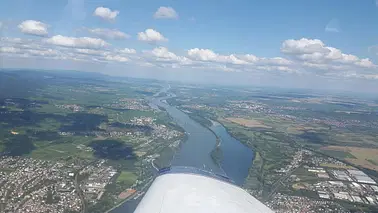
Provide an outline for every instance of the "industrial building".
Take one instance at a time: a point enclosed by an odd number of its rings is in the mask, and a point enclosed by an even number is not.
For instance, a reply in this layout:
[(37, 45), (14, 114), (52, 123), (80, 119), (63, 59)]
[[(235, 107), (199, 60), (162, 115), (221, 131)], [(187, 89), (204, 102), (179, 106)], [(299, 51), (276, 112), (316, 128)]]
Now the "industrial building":
[(359, 170), (347, 170), (351, 177), (357, 181), (357, 182), (361, 183), (376, 184), (376, 182), (363, 172)]

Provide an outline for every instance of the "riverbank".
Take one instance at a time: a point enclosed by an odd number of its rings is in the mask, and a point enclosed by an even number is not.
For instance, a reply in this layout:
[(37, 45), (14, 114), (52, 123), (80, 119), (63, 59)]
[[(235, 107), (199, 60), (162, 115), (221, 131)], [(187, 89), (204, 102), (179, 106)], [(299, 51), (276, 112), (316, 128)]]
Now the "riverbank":
[[(247, 179), (251, 171), (255, 170), (254, 167), (254, 156), (258, 153), (254, 151), (252, 147), (248, 146), (247, 144), (240, 141), (230, 133), (228, 129), (216, 118), (210, 118), (206, 117), (206, 113), (202, 113), (197, 111), (193, 112), (191, 111), (187, 113), (190, 118), (198, 123), (202, 126), (209, 130), (216, 138), (216, 143), (213, 149), (210, 154), (212, 159), (222, 170), (226, 175), (234, 180), (239, 185), (245, 188), (245, 182), (251, 182), (249, 178), (248, 180)], [(257, 178), (253, 183), (258, 183)], [(263, 168), (259, 165), (255, 168)], [(246, 157), (250, 155), (250, 158)]]
[(216, 143), (214, 148), (211, 152), (211, 154), (210, 154), (215, 163), (221, 168), (222, 168), (223, 152), (221, 148), (221, 140), (220, 138), (212, 129), (208, 128), (215, 136), (216, 138)]
[[(177, 109), (183, 113), (184, 113), (191, 119), (199, 124), (203, 127), (210, 131), (215, 137), (216, 141), (215, 145), (213, 149), (210, 153), (210, 155), (215, 164), (223, 171), (222, 166), (223, 152), (221, 148), (221, 138), (210, 128), (216, 123), (211, 120), (207, 119), (204, 115), (198, 114), (195, 112), (185, 111), (177, 107), (176, 106)], [(173, 98), (169, 96), (169, 98), (165, 99), (167, 104), (171, 104), (170, 103), (169, 99)]]
[(116, 209), (130, 200), (135, 197), (137, 193), (136, 192), (132, 194), (132, 195), (125, 199), (121, 201), (113, 207), (105, 212), (105, 213), (109, 213)]
[[(223, 171), (222, 166), (223, 152), (221, 148), (221, 140), (220, 138), (210, 127), (214, 125), (215, 123), (211, 120), (207, 119), (203, 117), (198, 116), (193, 113), (186, 113), (190, 118), (198, 123), (202, 126), (207, 129), (215, 136), (216, 140), (216, 142), (213, 150), (212, 150), (210, 155), (214, 162), (214, 163), (218, 165), (218, 167), (222, 169)], [(184, 114), (185, 112), (181, 110)]]
[[(241, 143), (247, 148), (251, 150), (253, 154), (252, 164), (251, 165), (249, 169), (250, 170), (257, 167), (255, 166), (258, 165), (257, 169), (258, 168), (260, 168), (262, 166), (260, 165), (259, 160), (260, 161), (263, 160), (260, 155), (261, 154), (257, 151), (257, 147), (256, 146), (252, 146), (251, 148), (250, 144), (247, 141), (237, 138), (237, 136), (233, 134), (231, 130), (227, 127), (220, 121), (217, 118), (216, 122), (217, 124), (222, 126), (225, 130), (226, 128), (227, 133), (231, 135), (232, 137), (236, 139)], [(214, 121), (210, 120), (213, 124), (214, 126), (215, 122)], [(256, 162), (254, 161), (258, 161), (259, 162)], [(214, 134), (216, 134), (215, 132)]]
[[(131, 208), (133, 213), (141, 198), (142, 198), (141, 193), (142, 192), (144, 193), (147, 188), (151, 185), (154, 179), (154, 176), (147, 180), (146, 184), (142, 186), (139, 190), (132, 195), (125, 199), (126, 200), (121, 201), (113, 207), (105, 212), (106, 213), (119, 213), (130, 212), (130, 210)], [(126, 210), (124, 205), (128, 205), (129, 210)], [(127, 202), (131, 202), (132, 203), (127, 203)]]
[(291, 158), (296, 149), (291, 139), (281, 132), (275, 131), (271, 129), (255, 128), (248, 128), (229, 122), (222, 120), (223, 125), (232, 136), (236, 138), (242, 143), (251, 148), (255, 155), (253, 162), (253, 166), (249, 169), (249, 173), (244, 185), (244, 188), (257, 198), (262, 199), (266, 198), (271, 190), (272, 184), (280, 179), (275, 170), (282, 168), (287, 164), (287, 160)]

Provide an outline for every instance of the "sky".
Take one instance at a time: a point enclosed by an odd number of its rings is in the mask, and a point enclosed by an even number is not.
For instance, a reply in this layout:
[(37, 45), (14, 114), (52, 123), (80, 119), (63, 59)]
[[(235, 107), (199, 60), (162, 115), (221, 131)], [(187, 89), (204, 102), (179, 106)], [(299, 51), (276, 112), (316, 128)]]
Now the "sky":
[(173, 1), (141, 0), (137, 1), (117, 0), (4, 0), (0, 2), (0, 68), (19, 68), (90, 71), (119, 76), (126, 76), (201, 83), (255, 86), (272, 86), (286, 88), (302, 88), (356, 91), (378, 93), (378, 32), (378, 3), (374, 0), (292, 0), (288, 1), (272, 0), (209, 0)]

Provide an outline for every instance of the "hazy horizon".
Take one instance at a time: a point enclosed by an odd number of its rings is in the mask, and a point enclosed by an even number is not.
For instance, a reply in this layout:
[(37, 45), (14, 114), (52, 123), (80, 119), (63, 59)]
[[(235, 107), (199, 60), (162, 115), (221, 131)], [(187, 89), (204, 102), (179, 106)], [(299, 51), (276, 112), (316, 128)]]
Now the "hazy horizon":
[(61, 69), (97, 72), (115, 76), (125, 76), (200, 83), (205, 84), (268, 86), (283, 88), (302, 88), (373, 93), (378, 90), (378, 39), (375, 21), (378, 17), (376, 2), (372, 1), (323, 1), (306, 2), (298, 1), (270, 3), (266, 2), (241, 0), (237, 2), (196, 1), (192, 3), (164, 1), (159, 2), (151, 1), (130, 2), (124, 5), (120, 0), (107, 1), (73, 0), (57, 1), (55, 5), (46, 0), (42, 0), (37, 3), (30, 0), (17, 0), (10, 2), (0, 2), (0, 68)]
[[(228, 89), (232, 88), (237, 89), (247, 89), (245, 90), (254, 89), (266, 89), (273, 90), (270, 92), (282, 92), (282, 90), (291, 91), (302, 92), (306, 91), (312, 94), (316, 93), (318, 95), (345, 95), (353, 97), (354, 96), (361, 96), (364, 98), (375, 98), (375, 92), (373, 91), (368, 92), (364, 91), (348, 90), (331, 88), (333, 89), (322, 88), (290, 87), (291, 86), (283, 87), (278, 86), (280, 85), (275, 85), (241, 84), (234, 84), (210, 81), (211, 82), (192, 81), (188, 80), (176, 79), (153, 78), (150, 76), (138, 76), (116, 75), (112, 75), (105, 73), (86, 71), (79, 70), (61, 69), (42, 69), (20, 68), (0, 68), (0, 71), (10, 72), (15, 71), (26, 71), (49, 72), (73, 72), (90, 74), (99, 74), (110, 77), (114, 80), (126, 80), (129, 78), (144, 80), (153, 80), (161, 82), (181, 84), (184, 85), (191, 85), (201, 87), (223, 88)], [(116, 78), (120, 76), (122, 78)]]

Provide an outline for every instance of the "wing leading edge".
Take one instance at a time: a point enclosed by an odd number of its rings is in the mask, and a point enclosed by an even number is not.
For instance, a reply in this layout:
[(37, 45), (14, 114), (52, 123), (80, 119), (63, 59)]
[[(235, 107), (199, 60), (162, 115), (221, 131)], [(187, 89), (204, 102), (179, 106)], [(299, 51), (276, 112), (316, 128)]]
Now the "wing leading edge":
[(221, 176), (219, 178), (215, 175), (207, 175), (205, 171), (199, 173), (197, 169), (187, 170), (186, 172), (182, 169), (168, 170), (164, 172), (156, 178), (139, 204), (134, 213), (208, 213), (212, 212), (221, 213), (269, 213), (273, 211), (242, 189)]

